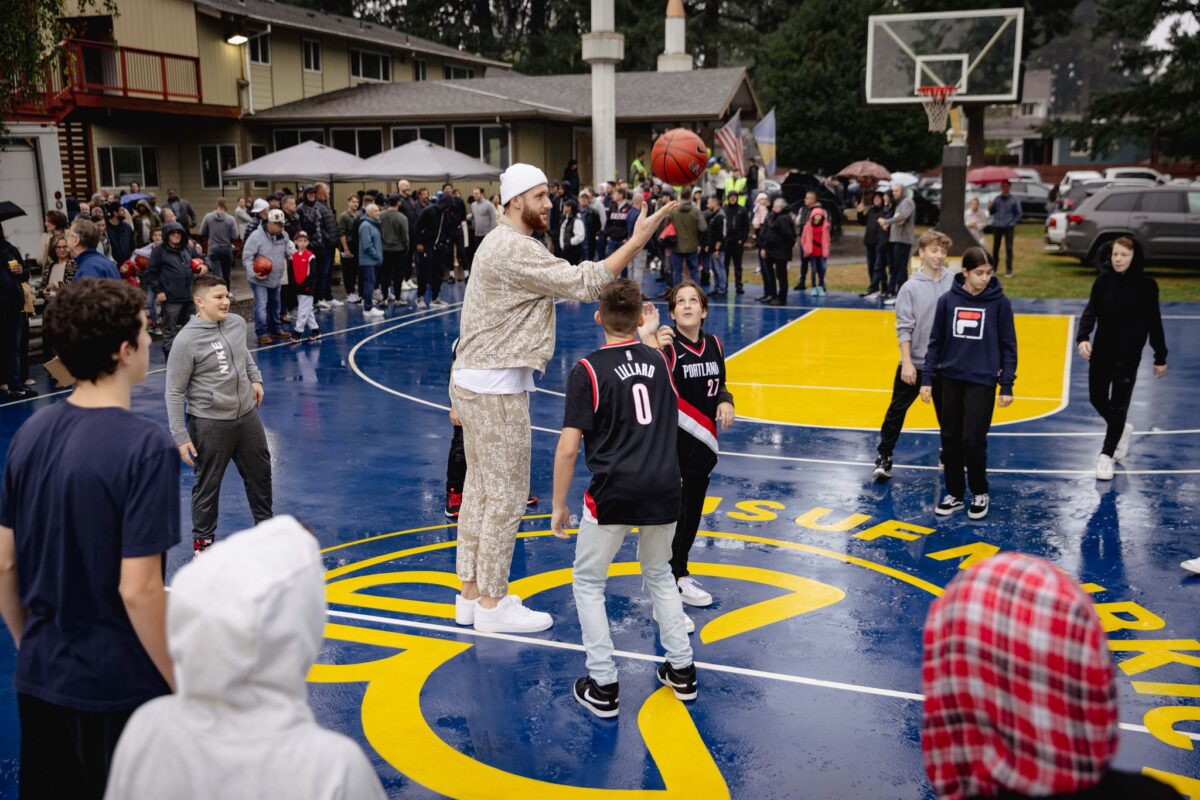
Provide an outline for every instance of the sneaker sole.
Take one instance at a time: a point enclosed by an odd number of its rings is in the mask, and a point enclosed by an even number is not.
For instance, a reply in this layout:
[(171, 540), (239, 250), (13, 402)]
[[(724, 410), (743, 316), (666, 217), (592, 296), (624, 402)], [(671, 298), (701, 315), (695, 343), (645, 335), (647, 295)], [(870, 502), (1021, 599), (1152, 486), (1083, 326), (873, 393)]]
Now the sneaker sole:
[(890, 479), (892, 477), (892, 473), (886, 471), (880, 468), (876, 468), (873, 473), (874, 480), (879, 481)]
[(507, 624), (495, 625), (491, 625), (477, 621), (474, 624), (474, 629), (480, 632), (495, 633), (528, 633), (539, 632), (547, 630), (553, 626), (553, 619), (548, 623), (535, 626), (519, 626)]
[(701, 600), (690, 598), (681, 593), (681, 601), (686, 605), (701, 608), (711, 606), (713, 602), (711, 595), (707, 600)]
[(954, 508), (943, 510), (944, 509), (935, 508), (934, 515), (943, 516), (949, 516), (964, 510), (966, 506), (958, 506)]
[(1110, 481), (1114, 479), (1114, 475), (1112, 474), (1106, 475), (1102, 475), (1098, 473), (1096, 475), (1096, 480), (1101, 481)]
[(682, 701), (691, 701), (696, 699), (699, 691), (694, 691), (687, 693), (681, 691), (656, 671), (656, 676), (661, 684), (671, 689), (675, 697)]
[(990, 510), (990, 506), (989, 508), (980, 513), (974, 512), (968, 510), (967, 514), (969, 518), (973, 520), (977, 520), (982, 519), (987, 517)]
[(605, 711), (597, 708), (582, 698), (572, 689), (571, 693), (577, 702), (595, 716), (599, 718), (608, 719), (615, 717), (619, 715), (619, 707), (610, 711)]
[(1194, 564), (1190, 564), (1190, 562), (1181, 562), (1181, 568), (1194, 574), (1200, 574), (1200, 565)]

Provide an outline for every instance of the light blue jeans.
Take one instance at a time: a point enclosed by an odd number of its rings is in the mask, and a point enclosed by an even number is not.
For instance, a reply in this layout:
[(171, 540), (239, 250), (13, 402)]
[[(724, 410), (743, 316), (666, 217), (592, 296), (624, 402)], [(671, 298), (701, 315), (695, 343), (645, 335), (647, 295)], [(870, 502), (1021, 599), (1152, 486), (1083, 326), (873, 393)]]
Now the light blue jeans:
[(708, 255), (715, 285), (714, 291), (723, 293), (727, 291), (727, 280), (726, 255), (724, 251), (715, 251)]
[[(580, 623), (588, 673), (601, 686), (618, 681), (618, 674), (613, 657), (613, 646), (605, 604), (605, 592), (609, 569), (626, 536), (634, 527), (627, 525), (601, 525), (582, 519), (577, 537), (574, 567), (573, 592)], [(693, 655), (686, 631), (681, 599), (670, 565), (676, 522), (665, 525), (639, 526), (637, 554), (645, 587), (649, 590), (662, 644), (668, 661), (676, 668), (684, 668), (692, 663)]]
[(257, 284), (251, 282), (250, 286), (253, 294), (255, 335), (260, 338), (267, 335), (273, 336), (281, 331), (280, 310), (280, 287), (271, 288)]

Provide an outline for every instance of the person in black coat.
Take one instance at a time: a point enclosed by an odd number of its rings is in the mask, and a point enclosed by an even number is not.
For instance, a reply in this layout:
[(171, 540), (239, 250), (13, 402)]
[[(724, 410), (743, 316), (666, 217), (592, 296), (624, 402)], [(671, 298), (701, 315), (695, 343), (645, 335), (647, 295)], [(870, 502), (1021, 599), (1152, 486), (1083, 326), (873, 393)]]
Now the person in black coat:
[(112, 202), (106, 209), (107, 217), (105, 224), (105, 228), (110, 248), (112, 260), (119, 265), (132, 258), (135, 247), (133, 229), (125, 223), (120, 205)]
[[(859, 295), (867, 299), (875, 299), (886, 287), (886, 263), (881, 260), (880, 252), (886, 249), (887, 242), (886, 233), (879, 225), (879, 220), (885, 217), (888, 211), (884, 204), (884, 193), (877, 189), (870, 197), (870, 206), (865, 207), (865, 227), (863, 242), (865, 247), (869, 284), (867, 291)], [(858, 212), (862, 215), (863, 210), (861, 205)]]
[(776, 199), (772, 211), (768, 216), (760, 232), (760, 256), (765, 259), (765, 268), (763, 274), (764, 294), (758, 301), (779, 306), (785, 305), (788, 291), (788, 265), (796, 240), (796, 230), (791, 216), (787, 208), (787, 201), (781, 197)]
[(725, 216), (725, 257), (727, 261), (727, 272), (732, 270), (737, 294), (744, 294), (742, 273), (743, 255), (750, 228), (750, 216), (746, 208), (741, 204), (737, 192), (730, 192), (727, 196), (723, 212)]
[(27, 340), (23, 338), (26, 321), (24, 312), (25, 300), (23, 284), (29, 280), (29, 270), (18, 248), (6, 238), (2, 226), (0, 226), (0, 384), (7, 386), (6, 400), (17, 400), (37, 396), (37, 392), (23, 386), (21, 376), (21, 362)]

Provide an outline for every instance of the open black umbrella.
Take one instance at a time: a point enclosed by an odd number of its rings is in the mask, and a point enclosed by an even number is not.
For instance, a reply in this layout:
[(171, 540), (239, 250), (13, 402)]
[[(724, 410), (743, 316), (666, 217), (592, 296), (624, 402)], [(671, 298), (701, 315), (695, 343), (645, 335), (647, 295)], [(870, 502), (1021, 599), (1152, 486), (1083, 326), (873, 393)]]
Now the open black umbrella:
[(21, 207), (10, 201), (0, 201), (0, 222), (22, 216), (26, 216), (26, 212)]

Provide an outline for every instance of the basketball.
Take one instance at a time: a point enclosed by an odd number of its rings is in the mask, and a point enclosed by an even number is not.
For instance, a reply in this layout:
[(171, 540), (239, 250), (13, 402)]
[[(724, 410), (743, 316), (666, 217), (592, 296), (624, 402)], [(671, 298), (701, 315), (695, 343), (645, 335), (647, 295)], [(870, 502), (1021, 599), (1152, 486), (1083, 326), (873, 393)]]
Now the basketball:
[(256, 276), (260, 279), (264, 279), (273, 271), (273, 264), (269, 257), (263, 256), (257, 256), (253, 263), (253, 268)]
[(148, 257), (144, 255), (135, 255), (134, 261), (135, 265), (140, 269), (144, 269), (148, 264)]
[(201, 268), (205, 266), (204, 260), (200, 258), (192, 258), (190, 265), (191, 271), (194, 273), (200, 273)]
[(673, 186), (684, 186), (692, 184), (703, 176), (708, 160), (707, 149), (701, 137), (686, 129), (681, 128), (668, 131), (659, 137), (654, 144), (651, 157), (651, 165), (655, 176)]

